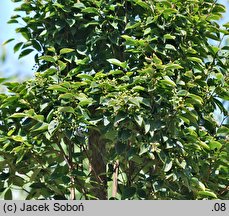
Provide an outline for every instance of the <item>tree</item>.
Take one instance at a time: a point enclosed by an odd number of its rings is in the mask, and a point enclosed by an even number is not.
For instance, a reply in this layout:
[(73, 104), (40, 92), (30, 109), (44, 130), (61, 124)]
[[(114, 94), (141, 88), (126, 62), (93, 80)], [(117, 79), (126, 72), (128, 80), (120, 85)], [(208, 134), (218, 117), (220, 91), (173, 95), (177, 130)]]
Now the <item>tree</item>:
[(227, 119), (228, 113), (221, 100), (228, 100), (228, 46), (223, 46), (223, 39), (228, 36), (229, 23), (221, 27), (217, 22), (225, 11), (225, 7), (215, 1), (187, 1), (175, 0), (169, 1), (113, 0), (67, 0), (13, 0), (22, 4), (14, 10), (19, 13), (11, 18), (10, 23), (24, 22), (23, 27), (17, 28), (17, 32), (21, 33), (27, 41), (15, 44), (14, 51), (20, 50), (20, 58), (35, 50), (39, 53), (34, 56), (38, 67), (35, 78), (22, 83), (4, 82), (10, 94), (1, 94), (0, 120), (1, 192), (5, 194), (5, 199), (12, 198), (11, 189), (16, 186), (29, 193), (26, 199), (205, 199), (228, 199), (228, 125), (224, 121), (218, 124), (212, 115), (217, 106)]

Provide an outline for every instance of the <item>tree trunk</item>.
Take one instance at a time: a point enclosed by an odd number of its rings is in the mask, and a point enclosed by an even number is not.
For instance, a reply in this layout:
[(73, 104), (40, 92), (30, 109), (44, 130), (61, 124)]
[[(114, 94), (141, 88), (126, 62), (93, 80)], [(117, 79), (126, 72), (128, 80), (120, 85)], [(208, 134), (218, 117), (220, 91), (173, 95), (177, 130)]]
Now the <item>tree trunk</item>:
[(119, 160), (117, 160), (114, 165), (113, 180), (112, 195), (112, 197), (116, 198), (118, 187), (118, 179), (119, 165)]
[(95, 196), (98, 199), (102, 200), (106, 200), (107, 198), (107, 184), (106, 171), (105, 154), (105, 141), (101, 139), (101, 133), (97, 131), (92, 129), (89, 133), (89, 141), (90, 159), (91, 179), (93, 187), (91, 191), (91, 195)]

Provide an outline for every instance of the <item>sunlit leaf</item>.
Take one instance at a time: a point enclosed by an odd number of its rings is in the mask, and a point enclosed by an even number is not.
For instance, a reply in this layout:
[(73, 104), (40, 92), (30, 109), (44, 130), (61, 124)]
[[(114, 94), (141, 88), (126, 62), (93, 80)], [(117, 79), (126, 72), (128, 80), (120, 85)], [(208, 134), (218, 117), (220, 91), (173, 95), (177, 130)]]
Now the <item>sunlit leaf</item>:
[(15, 113), (9, 117), (14, 118), (21, 118), (29, 116), (28, 115), (24, 113)]
[(202, 63), (202, 60), (200, 58), (194, 57), (187, 57), (188, 60), (193, 61), (198, 63)]
[(126, 62), (122, 62), (117, 59), (107, 59), (108, 62), (114, 65), (116, 65), (122, 67), (124, 69), (128, 68), (127, 67), (127, 63)]
[(47, 56), (43, 56), (39, 57), (39, 59), (49, 62), (55, 62), (56, 61), (54, 57), (46, 55)]
[(49, 90), (53, 90), (61, 92), (65, 92), (69, 91), (65, 88), (59, 85), (51, 85), (53, 86), (49, 86), (48, 89)]
[(68, 48), (64, 48), (60, 50), (60, 54), (64, 54), (74, 52), (75, 50), (76, 49)]
[(199, 196), (206, 197), (211, 197), (217, 199), (217, 195), (213, 192), (209, 191), (204, 190), (206, 191), (199, 191), (198, 194)]
[(73, 108), (68, 106), (66, 107), (60, 107), (59, 110), (60, 112), (73, 113), (75, 112)]
[(12, 38), (10, 39), (9, 39), (2, 43), (2, 45), (5, 45), (9, 43), (14, 40), (16, 39)]
[(221, 149), (222, 145), (220, 142), (216, 141), (211, 141), (209, 144), (210, 149), (213, 150), (217, 150)]

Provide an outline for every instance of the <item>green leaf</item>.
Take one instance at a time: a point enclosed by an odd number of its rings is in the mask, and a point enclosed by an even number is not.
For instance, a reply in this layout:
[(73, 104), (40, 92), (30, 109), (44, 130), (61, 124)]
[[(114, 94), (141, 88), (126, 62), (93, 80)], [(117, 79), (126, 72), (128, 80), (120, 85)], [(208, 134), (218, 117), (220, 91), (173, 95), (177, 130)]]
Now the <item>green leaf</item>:
[(183, 67), (181, 65), (172, 63), (170, 63), (165, 66), (165, 70), (168, 69), (168, 70), (175, 69), (183, 69)]
[(16, 164), (19, 164), (23, 159), (26, 153), (24, 150), (22, 150), (17, 153), (17, 157)]
[(136, 97), (134, 98), (129, 98), (129, 100), (128, 101), (132, 104), (137, 105), (135, 106), (140, 107), (140, 102), (138, 98)]
[(61, 94), (58, 99), (68, 99), (71, 100), (69, 99), (74, 99), (75, 96), (71, 93), (64, 93), (66, 94)]
[(5, 193), (4, 196), (4, 200), (12, 200), (13, 196), (12, 198), (12, 192), (10, 188), (8, 188)]
[(173, 8), (167, 8), (163, 11), (163, 15), (164, 14), (168, 16), (171, 15), (178, 12), (177, 11), (177, 10)]
[(166, 34), (162, 37), (166, 40), (170, 39), (168, 40), (173, 40), (177, 37), (170, 34)]
[(123, 189), (122, 195), (122, 199), (128, 199), (132, 198), (135, 194), (136, 192), (136, 188), (134, 187), (129, 187), (125, 186)]
[(217, 196), (214, 192), (208, 191), (204, 190), (206, 191), (200, 191), (199, 190), (198, 195), (204, 197), (209, 197), (216, 198), (217, 200)]
[(0, 78), (0, 84), (5, 82), (5, 81), (9, 79), (7, 78)]
[(73, 175), (79, 177), (79, 176), (83, 177), (86, 176), (86, 173), (82, 171), (77, 170), (75, 169), (72, 173)]
[(127, 63), (126, 62), (122, 62), (117, 59), (113, 59), (115, 58), (111, 59), (107, 59), (108, 62), (114, 65), (116, 65), (122, 67), (124, 69), (128, 68), (127, 67)]
[(226, 11), (226, 9), (224, 5), (220, 4), (215, 4), (212, 10), (213, 13), (225, 13)]
[(22, 42), (17, 43), (14, 47), (14, 53), (16, 53), (21, 47), (24, 43)]
[(46, 185), (43, 183), (39, 182), (37, 183), (33, 183), (29, 186), (32, 188), (37, 189), (42, 189), (46, 188)]
[(50, 135), (54, 135), (52, 134), (58, 129), (59, 123), (57, 120), (54, 120), (50, 122), (48, 126), (48, 131)]
[(144, 31), (144, 35), (150, 34), (152, 30), (151, 28), (146, 28)]
[(176, 48), (171, 44), (166, 44), (165, 49), (173, 50), (176, 51)]
[(43, 60), (47, 62), (55, 62), (56, 61), (54, 57), (47, 55), (46, 56), (42, 56), (38, 58), (42, 60)]
[(62, 71), (66, 68), (67, 64), (67, 63), (62, 62), (64, 61), (58, 60), (59, 70)]
[(22, 136), (16, 135), (18, 136), (12, 136), (11, 138), (15, 141), (20, 142), (24, 142), (24, 138)]
[(211, 15), (207, 16), (207, 20), (211, 21), (212, 20), (220, 20), (222, 18), (222, 14), (218, 14), (220, 13), (216, 14), (209, 14)]
[(118, 135), (119, 139), (123, 141), (128, 140), (131, 136), (131, 131), (129, 130), (122, 130), (122, 131), (118, 133)]
[(81, 79), (88, 80), (93, 80), (93, 76), (92, 75), (84, 74), (78, 74), (77, 77)]
[(44, 116), (42, 115), (36, 115), (36, 114), (32, 116), (29, 116), (35, 120), (42, 122), (43, 122), (44, 118)]
[(197, 51), (191, 47), (190, 46), (187, 50), (188, 53), (195, 54), (197, 53)]
[(202, 141), (199, 141), (198, 144), (203, 148), (207, 150), (210, 150), (209, 144), (208, 146), (205, 142)]
[(12, 38), (10, 39), (9, 39), (2, 43), (3, 46), (9, 43), (14, 40), (16, 39)]
[(14, 113), (14, 114), (9, 117), (12, 118), (19, 118), (28, 117), (28, 115), (24, 113)]
[(42, 123), (40, 122), (38, 123), (31, 128), (30, 130), (34, 132), (39, 132), (48, 130), (48, 124), (46, 123)]
[(151, 103), (149, 99), (150, 98), (146, 98), (138, 97), (141, 104), (142, 104), (151, 109), (152, 107), (151, 108)]
[(143, 189), (138, 189), (137, 192), (138, 196), (144, 199), (147, 199), (147, 195), (145, 190)]
[(187, 90), (181, 90), (179, 91), (178, 91), (177, 95), (180, 96), (187, 96), (189, 94)]
[(141, 86), (138, 85), (138, 86), (133, 87), (132, 90), (137, 91), (135, 92), (141, 91), (145, 91), (145, 88)]
[(198, 178), (194, 177), (192, 177), (191, 180), (191, 186), (195, 189), (193, 190), (198, 190), (205, 191), (205, 186), (201, 181), (200, 182)]
[(73, 113), (76, 111), (72, 108), (73, 107), (67, 106), (65, 107), (60, 107), (59, 110), (60, 112)]
[(177, 85), (167, 76), (162, 77), (164, 78), (164, 80), (160, 80), (160, 83), (164, 85), (169, 86), (175, 87)]
[(15, 127), (13, 128), (12, 129), (8, 131), (7, 136), (10, 136), (15, 132), (16, 128)]
[(193, 94), (188, 94), (188, 97), (192, 98), (197, 104), (202, 105), (203, 104), (203, 100), (200, 96)]
[(66, 92), (69, 90), (59, 85), (51, 85), (53, 86), (49, 86), (48, 89), (49, 90), (53, 90), (61, 92)]
[(166, 160), (164, 167), (164, 172), (167, 172), (171, 170), (173, 163), (171, 160)]
[(213, 40), (220, 41), (221, 40), (220, 36), (217, 36), (216, 34), (209, 32), (206, 33), (206, 37), (207, 37)]
[(229, 134), (229, 128), (224, 126), (221, 126), (217, 131), (217, 135), (220, 136), (228, 136)]
[(202, 60), (200, 58), (194, 57), (187, 57), (188, 60), (193, 61), (198, 63), (202, 63)]
[(8, 172), (9, 173), (1, 172), (0, 175), (0, 180), (6, 181), (4, 180), (6, 180), (10, 177), (10, 173)]
[(24, 179), (22, 177), (18, 176), (14, 176), (12, 179), (14, 185), (21, 187), (24, 185)]
[(34, 48), (38, 51), (40, 52), (42, 49), (41, 45), (37, 40), (33, 40), (31, 41), (32, 43), (33, 48)]
[(213, 100), (220, 110), (225, 116), (228, 116), (229, 113), (227, 112), (229, 112), (225, 107), (221, 101), (215, 98), (213, 98)]
[(83, 106), (90, 105), (92, 104), (93, 100), (92, 98), (82, 98), (84, 99), (80, 99), (79, 105), (83, 107)]
[(154, 63), (161, 65), (162, 65), (162, 63), (161, 59), (160, 59), (155, 55), (157, 54), (153, 54), (153, 59)]
[(131, 37), (127, 35), (122, 35), (121, 37), (125, 39), (126, 41), (126, 45), (135, 46), (137, 46), (138, 43), (137, 40), (136, 40)]
[(85, 5), (82, 3), (76, 3), (72, 6), (75, 8), (85, 8)]
[(13, 149), (11, 152), (17, 153), (17, 157), (19, 153), (23, 151), (23, 147), (21, 145), (19, 146), (18, 146), (14, 148)]
[(55, 53), (56, 52), (55, 48), (51, 46), (52, 47), (49, 47), (46, 49), (50, 52)]
[(75, 51), (75, 49), (68, 48), (64, 48), (60, 50), (60, 54), (62, 55), (63, 54), (70, 53)]
[(145, 122), (144, 126), (145, 130), (145, 134), (147, 134), (150, 130), (151, 126), (149, 122)]
[(35, 50), (31, 49), (26, 49), (22, 51), (19, 55), (19, 59), (24, 57), (28, 55)]
[(88, 13), (99, 14), (98, 10), (96, 8), (92, 7), (88, 7), (82, 10), (83, 13)]
[(62, 9), (64, 8), (64, 5), (60, 4), (56, 2), (52, 5)]
[(20, 23), (15, 19), (10, 19), (7, 23), (7, 24), (18, 23)]
[(228, 22), (222, 25), (226, 28), (229, 28), (229, 22)]
[(151, 9), (150, 4), (147, 4), (146, 2), (139, 0), (135, 3), (138, 5), (147, 10), (151, 11)]
[(47, 35), (47, 29), (45, 29), (40, 33), (39, 37), (40, 36), (45, 37), (43, 36)]
[[(191, 123), (197, 124), (197, 121), (198, 117), (191, 112), (189, 111), (187, 111), (187, 112), (181, 115), (180, 114), (180, 119), (181, 117), (183, 121), (184, 120), (188, 125), (191, 121)], [(187, 122), (185, 120), (186, 118)]]
[(46, 75), (44, 76), (50, 75), (48, 76), (53, 75), (57, 73), (57, 69), (55, 68), (50, 68), (46, 70), (45, 70), (44, 74)]
[(127, 24), (125, 28), (125, 30), (130, 29), (134, 29), (141, 25), (141, 23), (139, 22), (132, 24), (132, 22), (131, 22), (127, 23)]
[(23, 28), (17, 28), (16, 31), (17, 33), (21, 33), (21, 35), (27, 40), (25, 41), (29, 41), (31, 36), (30, 31), (25, 27), (21, 27)]
[(220, 142), (216, 141), (211, 141), (209, 144), (210, 149), (213, 150), (220, 150), (222, 148), (222, 144)]
[(143, 123), (143, 119), (142, 116), (138, 115), (134, 117), (135, 120), (137, 124), (141, 127)]
[(116, 128), (118, 126), (120, 122), (124, 121), (126, 118), (125, 114), (121, 113), (122, 114), (119, 114), (115, 116), (114, 125)]
[(112, 75), (124, 74), (125, 73), (121, 70), (117, 70), (119, 69), (115, 70), (112, 70), (107, 74)]
[(119, 141), (115, 143), (115, 149), (117, 154), (119, 155), (123, 153), (126, 149), (126, 144), (122, 142)]

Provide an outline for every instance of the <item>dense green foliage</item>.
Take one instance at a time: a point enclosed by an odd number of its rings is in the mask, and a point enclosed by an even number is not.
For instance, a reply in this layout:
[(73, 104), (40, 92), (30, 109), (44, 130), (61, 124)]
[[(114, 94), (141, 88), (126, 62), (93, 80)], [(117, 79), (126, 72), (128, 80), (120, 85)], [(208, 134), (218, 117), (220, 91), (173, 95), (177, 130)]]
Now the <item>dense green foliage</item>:
[[(217, 22), (225, 11), (225, 7), (212, 0), (153, 0), (122, 0), (118, 1), (108, 0), (13, 0), (22, 4), (16, 10), (18, 15), (13, 16), (9, 23), (24, 22), (23, 27), (17, 28), (17, 32), (22, 34), (27, 41), (16, 44), (14, 50), (20, 52), (20, 58), (35, 50), (39, 53), (35, 56), (38, 68), (34, 79), (19, 83), (2, 83), (8, 88), (9, 94), (0, 94), (0, 192), (4, 194), (6, 200), (12, 198), (11, 189), (17, 187), (28, 192), (27, 199), (86, 199), (105, 198), (94, 191), (96, 187), (108, 194), (107, 198), (128, 199), (228, 199), (229, 151), (227, 118), (228, 114), (221, 101), (229, 99), (228, 85), (229, 47), (223, 44), (223, 40), (229, 35), (229, 23), (221, 27)], [(115, 162), (119, 163), (117, 192), (112, 195), (114, 166)], [(217, 106), (225, 117), (219, 125), (214, 118), (213, 113)], [(98, 173), (96, 166), (105, 165), (106, 173)], [(91, 140), (93, 148), (88, 147)], [(93, 159), (96, 155), (97, 161)]]

